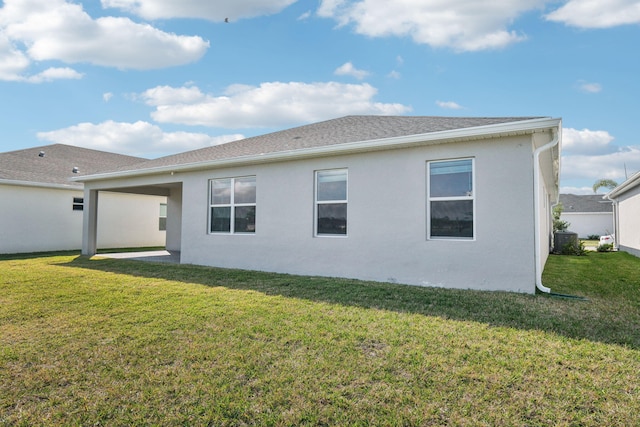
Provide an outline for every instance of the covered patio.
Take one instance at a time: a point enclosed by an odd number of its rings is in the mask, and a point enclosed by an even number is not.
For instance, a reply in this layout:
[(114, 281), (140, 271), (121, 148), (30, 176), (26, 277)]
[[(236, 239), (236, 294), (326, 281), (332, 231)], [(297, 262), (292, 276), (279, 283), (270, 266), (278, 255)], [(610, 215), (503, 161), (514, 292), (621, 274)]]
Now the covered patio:
[[(125, 259), (140, 259), (152, 261), (180, 263), (181, 246), (182, 208), (182, 182), (177, 181), (163, 182), (157, 179), (149, 181), (139, 179), (132, 182), (108, 182), (98, 186), (90, 180), (85, 181), (84, 200), (85, 207), (84, 211), (83, 228), (82, 255), (91, 256), (96, 255), (100, 247), (97, 230), (99, 225), (98, 210), (99, 199), (102, 192), (126, 193), (144, 195), (165, 196), (167, 201), (166, 216), (166, 230), (165, 249), (161, 251), (137, 252), (107, 253), (98, 254), (103, 257)], [(126, 221), (127, 216), (131, 215), (126, 206), (121, 206), (121, 215)]]
[(180, 264), (180, 251), (157, 250), (155, 251), (125, 252), (113, 253), (99, 253), (94, 256), (99, 257), (117, 259), (132, 260), (143, 261), (158, 262), (176, 264)]

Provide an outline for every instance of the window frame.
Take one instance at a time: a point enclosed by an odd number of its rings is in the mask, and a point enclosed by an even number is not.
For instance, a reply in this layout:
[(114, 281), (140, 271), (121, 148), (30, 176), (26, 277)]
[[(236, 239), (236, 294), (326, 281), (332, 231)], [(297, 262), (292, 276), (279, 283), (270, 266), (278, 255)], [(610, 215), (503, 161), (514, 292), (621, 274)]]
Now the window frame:
[[(343, 167), (339, 168), (318, 169), (314, 171), (314, 213), (313, 217), (314, 221), (313, 236), (316, 237), (343, 238), (348, 237), (348, 211), (349, 189), (349, 177), (348, 168)], [(323, 233), (319, 232), (318, 227), (319, 216), (318, 214), (319, 206), (325, 204), (323, 205), (332, 204), (343, 204), (346, 206), (347, 210), (345, 221), (345, 233), (341, 234), (337, 233)], [(319, 181), (318, 178), (322, 172), (336, 172), (339, 171), (344, 171), (346, 180), (345, 181), (345, 199), (318, 200), (319, 193), (318, 188)]]
[(72, 210), (75, 211), (83, 211), (84, 209), (84, 198), (82, 197), (73, 197)]
[(166, 231), (167, 213), (167, 204), (166, 202), (164, 203), (160, 203), (159, 213), (158, 230), (159, 231)]
[[(207, 234), (212, 235), (255, 235), (257, 230), (255, 223), (256, 219), (254, 216), (254, 227), (253, 231), (235, 231), (236, 208), (249, 207), (253, 207), (255, 216), (257, 217), (257, 175), (242, 175), (244, 176), (226, 177), (215, 178), (209, 179), (208, 192), (208, 217)], [(235, 191), (236, 180), (246, 179), (247, 178), (253, 178), (256, 192), (255, 199), (252, 203), (235, 203), (236, 196)], [(230, 208), (229, 231), (212, 231), (213, 211), (214, 207), (222, 208), (226, 207)], [(229, 203), (214, 203), (213, 196), (213, 186), (216, 181), (225, 181), (230, 180), (230, 194)]]
[[(449, 241), (475, 241), (477, 236), (476, 229), (477, 218), (476, 211), (476, 173), (475, 157), (462, 157), (427, 161), (426, 180), (426, 234), (427, 240), (431, 240), (440, 241), (444, 240)], [(472, 236), (468, 237), (460, 236), (432, 236), (432, 230), (431, 226), (432, 216), (432, 202), (438, 202), (441, 201), (472, 201), (472, 226), (471, 230)], [(471, 163), (471, 194), (459, 196), (431, 196), (431, 166), (432, 164), (462, 161), (469, 160)]]

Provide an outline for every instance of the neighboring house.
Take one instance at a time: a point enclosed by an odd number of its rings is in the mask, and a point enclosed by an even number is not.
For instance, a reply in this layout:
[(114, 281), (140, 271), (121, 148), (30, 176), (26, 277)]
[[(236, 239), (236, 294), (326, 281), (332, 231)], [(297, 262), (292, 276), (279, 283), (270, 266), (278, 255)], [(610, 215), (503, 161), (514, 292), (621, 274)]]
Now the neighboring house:
[(614, 211), (615, 237), (615, 245), (617, 249), (630, 253), (636, 256), (640, 257), (640, 172), (638, 172), (604, 196), (607, 199), (613, 201)]
[(602, 194), (584, 195), (561, 194), (559, 199), (563, 209), (561, 214), (560, 219), (570, 224), (568, 230), (577, 233), (579, 238), (585, 238), (595, 235), (600, 236), (605, 235), (609, 235), (613, 233), (613, 209), (611, 201), (603, 199)]
[(79, 178), (85, 185), (85, 230), (82, 253), (92, 256), (96, 249), (96, 205), (104, 191), (134, 191), (144, 194), (162, 191), (167, 195), (167, 250), (181, 251), (182, 263), (308, 275), (343, 277), (418, 285), (534, 293), (536, 288), (548, 291), (541, 283), (542, 270), (548, 255), (552, 233), (551, 206), (557, 202), (560, 148), (561, 120), (550, 118), (481, 118), (349, 116), (157, 159), (131, 167)]
[[(84, 206), (82, 183), (69, 181), (71, 177), (139, 163), (144, 159), (58, 144), (0, 153), (0, 253), (17, 253), (81, 249), (82, 243), (83, 212)], [(104, 192), (101, 202), (97, 239), (99, 248), (154, 246), (164, 246), (166, 233), (159, 230), (161, 203), (166, 203), (166, 197), (152, 197), (133, 194)]]

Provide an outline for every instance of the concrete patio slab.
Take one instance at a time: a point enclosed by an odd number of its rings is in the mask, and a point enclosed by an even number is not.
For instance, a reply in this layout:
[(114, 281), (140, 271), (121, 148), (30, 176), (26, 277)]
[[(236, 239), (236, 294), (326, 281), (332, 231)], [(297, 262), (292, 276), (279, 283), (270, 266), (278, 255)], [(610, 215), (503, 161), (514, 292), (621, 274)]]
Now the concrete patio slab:
[(100, 257), (118, 259), (126, 259), (144, 261), (172, 263), (179, 264), (180, 262), (180, 252), (174, 251), (159, 250), (159, 251), (126, 252), (116, 253), (100, 253), (95, 256)]

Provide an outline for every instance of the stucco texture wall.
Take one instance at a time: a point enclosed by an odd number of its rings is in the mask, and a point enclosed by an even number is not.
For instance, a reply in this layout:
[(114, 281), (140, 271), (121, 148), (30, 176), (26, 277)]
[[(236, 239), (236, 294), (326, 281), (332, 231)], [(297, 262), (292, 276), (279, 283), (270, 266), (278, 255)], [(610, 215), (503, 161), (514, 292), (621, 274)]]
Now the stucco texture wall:
[(10, 185), (0, 185), (0, 253), (17, 253), (60, 250), (72, 250), (80, 247), (83, 215), (82, 211), (72, 211), (73, 197), (83, 198), (82, 191)]
[(618, 201), (618, 228), (619, 236), (617, 236), (619, 248), (640, 257), (640, 185), (621, 196)]
[[(80, 249), (82, 245), (82, 234), (83, 212), (72, 210), (74, 198), (81, 198), (85, 195), (82, 190), (73, 190), (15, 185), (0, 185), (0, 253), (21, 253)], [(165, 232), (158, 230), (159, 205), (166, 198), (112, 193), (103, 193), (99, 205), (98, 248), (153, 246), (163, 246), (165, 241)]]
[[(152, 246), (165, 246), (166, 231), (159, 231), (159, 223), (160, 203), (166, 203), (165, 197), (109, 192), (101, 192), (98, 207), (98, 223), (97, 244), (98, 248), (118, 248)], [(77, 247), (81, 247), (81, 239)]]
[(579, 238), (586, 238), (590, 235), (597, 235), (599, 236), (612, 234), (614, 232), (613, 213), (609, 212), (595, 213), (565, 213), (563, 212), (560, 219), (570, 223), (568, 231), (574, 232), (578, 234)]
[[(195, 264), (311, 275), (348, 277), (429, 286), (525, 292), (535, 292), (533, 175), (531, 138), (524, 136), (498, 139), (435, 145), (354, 155), (348, 155), (180, 174), (183, 186), (182, 262)], [(473, 157), (475, 165), (475, 238), (471, 240), (427, 240), (426, 166), (428, 161)], [(224, 235), (207, 233), (209, 179), (255, 175), (257, 182), (256, 233), (251, 235)], [(314, 170), (348, 168), (348, 237), (314, 237)]]

